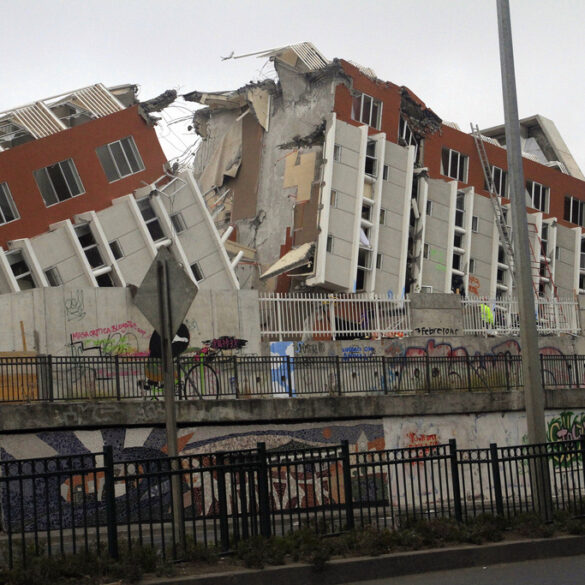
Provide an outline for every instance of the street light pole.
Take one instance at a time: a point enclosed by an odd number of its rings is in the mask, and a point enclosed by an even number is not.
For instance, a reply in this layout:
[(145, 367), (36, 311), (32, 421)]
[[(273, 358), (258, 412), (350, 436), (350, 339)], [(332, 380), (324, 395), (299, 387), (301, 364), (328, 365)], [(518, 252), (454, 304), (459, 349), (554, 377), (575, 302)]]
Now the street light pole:
[[(511, 202), (516, 290), (519, 308), (520, 332), (528, 442), (532, 444), (546, 443), (544, 391), (541, 380), (535, 305), (530, 258), (531, 257), (528, 233), (523, 169), (512, 41), (509, 0), (497, 0), (497, 4), (501, 73), (503, 94), (508, 171), (511, 188)], [(550, 511), (548, 476), (542, 478), (544, 466), (537, 465), (532, 475), (534, 480), (532, 486), (540, 511), (547, 519)]]

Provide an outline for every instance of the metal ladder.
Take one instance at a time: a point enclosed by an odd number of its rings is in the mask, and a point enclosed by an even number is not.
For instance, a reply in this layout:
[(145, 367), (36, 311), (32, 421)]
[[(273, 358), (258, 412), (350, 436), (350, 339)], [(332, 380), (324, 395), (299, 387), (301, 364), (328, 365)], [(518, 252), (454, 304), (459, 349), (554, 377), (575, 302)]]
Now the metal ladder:
[(481, 134), (478, 126), (471, 124), (472, 135), (478, 152), (485, 180), (488, 190), (494, 213), (494, 218), (499, 234), (500, 239), (508, 262), (509, 269), (512, 279), (513, 286), (515, 286), (514, 253), (510, 237), (509, 229), (504, 217), (503, 210), (493, 179), (490, 165)]

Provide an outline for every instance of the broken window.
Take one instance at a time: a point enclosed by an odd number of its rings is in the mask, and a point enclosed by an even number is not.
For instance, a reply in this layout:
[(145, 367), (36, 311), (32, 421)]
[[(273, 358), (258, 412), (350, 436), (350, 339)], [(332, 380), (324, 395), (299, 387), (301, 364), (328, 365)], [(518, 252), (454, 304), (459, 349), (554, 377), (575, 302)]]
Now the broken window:
[(19, 219), (19, 215), (7, 184), (7, 183), (0, 183), (0, 225)]
[(382, 177), (384, 181), (388, 181), (389, 179), (390, 169), (389, 165), (385, 165), (387, 164), (383, 165), (383, 177)]
[(442, 150), (441, 167), (441, 173), (444, 175), (462, 182), (467, 182), (468, 157), (454, 150), (443, 148)]
[(158, 218), (154, 210), (151, 205), (149, 197), (145, 197), (137, 201), (137, 204), (151, 236), (154, 242), (164, 239), (166, 237), (163, 231)]
[(14, 276), (21, 291), (31, 289), (36, 287), (36, 284), (30, 269), (21, 250), (15, 250), (6, 253), (5, 255)]
[(478, 227), (479, 217), (477, 216), (472, 216), (472, 222), (471, 226), (472, 232), (477, 233), (478, 231)]
[(66, 200), (84, 193), (84, 189), (74, 163), (72, 159), (68, 159), (35, 171), (34, 176), (46, 206), (50, 206)]
[(326, 250), (329, 253), (331, 253), (333, 249), (333, 238), (330, 234), (328, 237), (327, 235)]
[(465, 204), (465, 192), (458, 192), (456, 198), (455, 224), (455, 225), (459, 227), (463, 227), (464, 222)]
[(382, 268), (382, 255), (381, 253), (377, 253), (376, 258), (376, 269), (378, 269), (378, 270)]
[(386, 221), (386, 210), (383, 208), (381, 208), (380, 211), (379, 221), (380, 225), (385, 225)]
[(45, 275), (50, 286), (55, 287), (63, 285), (63, 282), (59, 271), (57, 267), (51, 267), (45, 270)]
[(475, 272), (475, 259), (471, 258), (469, 259), (468, 272), (470, 274), (474, 274)]
[(96, 152), (109, 182), (113, 182), (122, 178), (142, 171), (145, 167), (138, 151), (133, 137), (129, 136), (120, 140), (98, 147)]
[(353, 94), (352, 105), (351, 118), (357, 121), (368, 125), (376, 129), (380, 129), (381, 124), (382, 106), (382, 102), (366, 94), (356, 92)]
[(342, 149), (341, 145), (335, 143), (334, 148), (333, 157), (335, 162), (341, 162), (341, 155)]
[(582, 227), (585, 227), (585, 202), (566, 194), (564, 204), (564, 219)]
[(532, 207), (543, 212), (548, 213), (549, 188), (539, 183), (532, 181), (527, 181), (526, 186), (526, 193), (529, 197), (532, 203)]
[(115, 285), (109, 272), (107, 273), (96, 276), (96, 280), (99, 287), (114, 287)]
[(104, 266), (105, 264), (97, 243), (88, 224), (83, 224), (81, 225), (75, 226), (75, 231), (86, 258), (92, 269)]

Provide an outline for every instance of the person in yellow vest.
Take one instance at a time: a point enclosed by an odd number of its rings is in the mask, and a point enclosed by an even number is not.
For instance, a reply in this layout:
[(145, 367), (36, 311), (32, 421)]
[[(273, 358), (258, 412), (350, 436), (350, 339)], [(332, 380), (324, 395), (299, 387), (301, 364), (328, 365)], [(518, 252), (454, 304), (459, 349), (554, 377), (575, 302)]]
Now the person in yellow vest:
[(483, 327), (495, 333), (494, 328), (495, 330), (494, 324), (495, 324), (493, 312), (490, 306), (485, 303), (480, 303), (480, 315)]

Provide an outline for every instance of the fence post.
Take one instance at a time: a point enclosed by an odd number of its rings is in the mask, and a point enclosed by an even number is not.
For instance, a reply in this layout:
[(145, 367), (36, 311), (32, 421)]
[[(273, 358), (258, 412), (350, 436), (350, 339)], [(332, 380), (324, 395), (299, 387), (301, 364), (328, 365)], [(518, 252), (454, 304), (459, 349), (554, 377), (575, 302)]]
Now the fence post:
[(427, 352), (424, 358), (425, 359), (426, 371), (427, 391), (431, 392), (431, 380), (430, 363), (430, 359), (431, 359), (428, 354)]
[(386, 356), (382, 356), (382, 386), (383, 392), (386, 396), (388, 393), (388, 384), (387, 375), (388, 371), (387, 358)]
[[(581, 436), (579, 440), (580, 448), (581, 461), (581, 465), (583, 470), (583, 474), (584, 484), (585, 482), (585, 437)], [(583, 513), (583, 505), (582, 503), (581, 508), (581, 510), (577, 513)]]
[(449, 444), (451, 472), (453, 491), (455, 519), (460, 522), (463, 520), (462, 513), (460, 485), (459, 472), (457, 458), (457, 448), (455, 439), (450, 439)]
[(468, 352), (466, 356), (467, 375), (468, 387), (468, 391), (471, 391), (472, 388), (471, 383), (471, 372), (470, 357)]
[(510, 357), (508, 352), (507, 351), (504, 355), (505, 372), (506, 384), (506, 389), (509, 393), (510, 389), (510, 384), (509, 365), (509, 361)]
[(504, 509), (502, 491), (498, 452), (496, 443), (490, 443), (490, 458), (493, 481), (496, 509), (497, 516), (504, 516)]
[(343, 483), (345, 503), (346, 520), (347, 528), (349, 529), (353, 529), (355, 525), (353, 502), (353, 498), (351, 478), (350, 458), (348, 440), (342, 440), (341, 443), (342, 465), (343, 469)]
[(227, 497), (225, 475), (225, 461), (223, 452), (218, 452), (216, 455), (217, 481), (218, 487), (218, 503), (220, 519), (219, 521), (220, 527), (220, 536), (222, 552), (227, 552), (229, 549), (229, 525), (228, 518)]
[(541, 381), (543, 389), (545, 388), (545, 384), (544, 367), (544, 356), (541, 354), (539, 355), (540, 363)]
[(332, 338), (332, 340), (336, 340), (336, 326), (335, 311), (334, 300), (330, 298), (329, 307), (329, 321)]
[(265, 442), (259, 442), (257, 445), (259, 467), (258, 468), (258, 498), (260, 522), (260, 535), (266, 538), (270, 538), (271, 533), (270, 503), (268, 485), (268, 469), (266, 447)]
[(53, 363), (52, 356), (50, 353), (47, 357), (46, 376), (47, 380), (48, 398), (50, 402), (54, 401), (53, 373)]
[(109, 557), (117, 560), (119, 556), (116, 512), (115, 489), (114, 463), (113, 456), (113, 449), (111, 445), (104, 446), (104, 484), (108, 548)]
[(119, 356), (117, 353), (115, 356), (115, 370), (116, 392), (116, 397), (119, 402), (121, 399), (121, 382), (120, 377), (119, 360)]
[(337, 387), (338, 395), (340, 396), (342, 395), (341, 374), (340, 361), (340, 357), (335, 355), (336, 359), (336, 363), (337, 383)]
[(238, 399), (239, 397), (239, 389), (238, 368), (238, 358), (234, 354), (233, 359), (234, 376), (235, 388), (235, 398)]
[(291, 357), (287, 355), (288, 356), (285, 356), (286, 361), (287, 375), (288, 389), (288, 393), (289, 397), (293, 397), (292, 377), (291, 368)]

